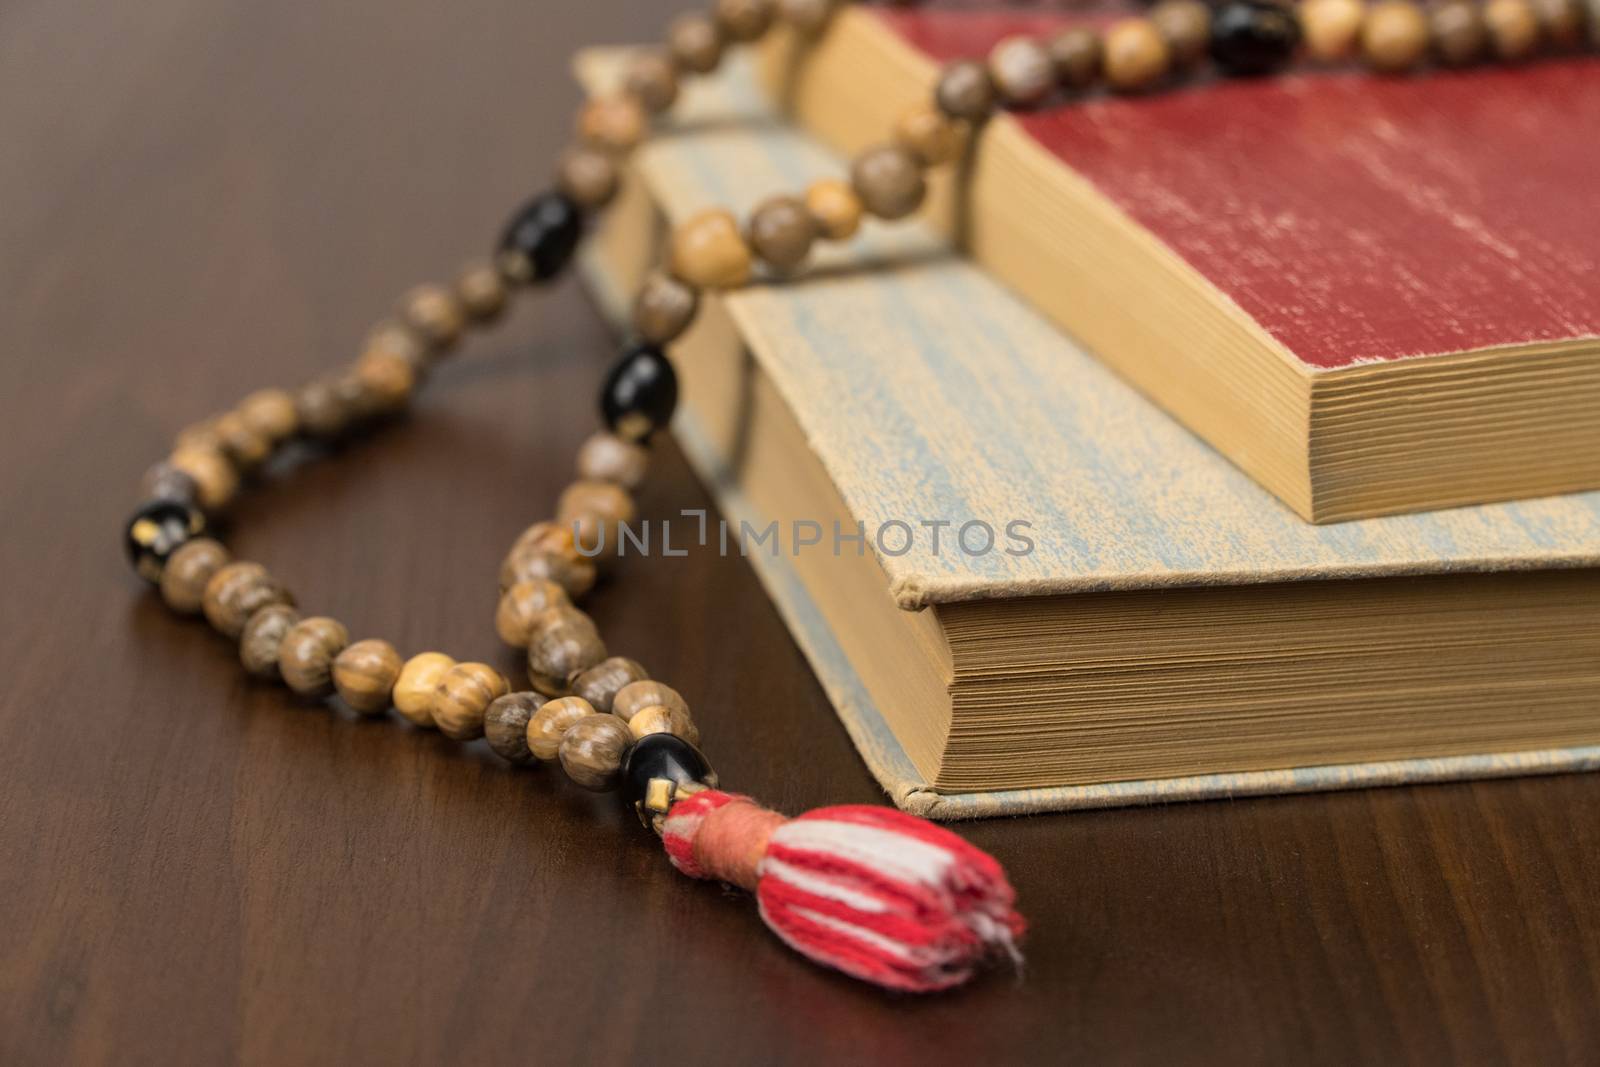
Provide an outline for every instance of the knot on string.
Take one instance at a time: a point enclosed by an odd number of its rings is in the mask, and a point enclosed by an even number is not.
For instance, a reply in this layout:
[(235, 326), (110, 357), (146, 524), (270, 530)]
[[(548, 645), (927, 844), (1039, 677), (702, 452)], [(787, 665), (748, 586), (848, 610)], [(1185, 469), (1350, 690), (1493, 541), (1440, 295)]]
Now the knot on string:
[(1015, 894), (998, 862), (958, 836), (926, 821), (892, 809), (859, 805), (822, 808), (790, 820), (743, 797), (708, 789), (674, 804), (663, 824), (663, 841), (673, 864), (690, 877), (722, 880), (755, 891), (762, 918), (782, 940), (810, 959), (887, 988), (928, 993), (962, 984), (985, 960), (1002, 955), (1021, 965), (1015, 943), (1026, 925), (1014, 908)]

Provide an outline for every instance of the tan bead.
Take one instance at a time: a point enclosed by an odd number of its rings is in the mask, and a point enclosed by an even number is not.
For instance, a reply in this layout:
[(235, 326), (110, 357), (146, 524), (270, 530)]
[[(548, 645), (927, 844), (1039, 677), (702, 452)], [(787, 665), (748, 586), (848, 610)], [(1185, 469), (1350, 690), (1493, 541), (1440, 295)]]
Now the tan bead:
[(562, 768), (573, 782), (588, 790), (602, 792), (612, 790), (620, 782), (622, 762), (634, 739), (627, 727), (611, 715), (595, 714), (584, 718), (571, 725), (562, 737), (558, 751)]
[(1324, 62), (1338, 62), (1353, 55), (1359, 43), (1366, 6), (1364, 0), (1306, 0), (1299, 7), (1300, 19), (1306, 51), (1314, 59)]
[(664, 273), (654, 271), (646, 277), (633, 306), (633, 325), (643, 339), (653, 344), (664, 345), (678, 338), (693, 321), (698, 309), (699, 295), (695, 289)]
[(271, 456), (272, 442), (251, 428), (237, 410), (220, 415), (214, 422), (212, 427), (220, 446), (237, 470), (247, 472), (255, 470)]
[(558, 498), (556, 522), (573, 531), (578, 546), (591, 555), (598, 549), (614, 553), (620, 542), (620, 527), (636, 518), (636, 509), (631, 494), (621, 486), (605, 481), (577, 481), (570, 484)]
[(831, 240), (845, 240), (853, 236), (859, 229), (864, 210), (862, 202), (847, 182), (836, 179), (822, 179), (810, 184), (805, 195), (805, 202), (822, 235)]
[(510, 689), (504, 678), (487, 664), (468, 662), (455, 664), (442, 675), (435, 689), (431, 711), (434, 723), (446, 736), (459, 741), (473, 740), (484, 735), (484, 720), (488, 705)]
[(572, 606), (569, 597), (559, 585), (546, 579), (515, 583), (500, 596), (495, 616), (496, 633), (507, 645), (520, 650), (526, 649), (531, 637), (534, 623), (543, 613), (552, 608)]
[(299, 427), (293, 397), (286, 389), (269, 388), (256, 391), (245, 397), (238, 407), (238, 413), (248, 427), (274, 445), (292, 436)]
[(222, 442), (215, 429), (215, 419), (206, 419), (187, 426), (180, 430), (174, 439), (173, 446), (174, 450), (193, 449), (221, 451)]
[(238, 639), (251, 615), (269, 604), (294, 605), (294, 598), (259, 563), (239, 561), (224, 566), (215, 572), (207, 583), (202, 600), (203, 611), (213, 627), (229, 638)]
[(573, 680), (571, 688), (574, 694), (586, 700), (596, 709), (602, 712), (612, 712), (614, 698), (619, 691), (634, 682), (647, 679), (648, 675), (642, 665), (626, 657), (614, 656), (606, 659), (582, 672)]
[(562, 737), (571, 726), (584, 719), (596, 715), (596, 710), (587, 701), (575, 696), (566, 696), (550, 700), (535, 710), (527, 726), (526, 740), (531, 753), (536, 759), (550, 761), (558, 757)]
[(392, 412), (404, 408), (409, 402), (416, 384), (416, 375), (413, 367), (400, 356), (380, 350), (368, 350), (357, 359), (355, 374), (370, 402), (381, 412)]
[(771, 25), (775, 12), (775, 0), (715, 0), (713, 14), (726, 39), (737, 42), (751, 42), (763, 36)]
[(212, 577), (231, 560), (231, 554), (221, 543), (209, 538), (195, 538), (185, 543), (173, 552), (162, 571), (159, 586), (161, 596), (169, 608), (182, 614), (195, 614), (201, 610), (207, 586)]
[(624, 88), (649, 112), (660, 113), (670, 108), (677, 98), (679, 88), (676, 69), (665, 51), (647, 50), (633, 54), (628, 60), (624, 76)]
[(676, 228), (672, 238), (669, 261), (671, 274), (696, 289), (727, 289), (744, 285), (750, 278), (753, 262), (752, 254), (733, 215), (725, 210), (711, 209), (695, 215)]
[(654, 733), (668, 733), (681, 738), (692, 744), (699, 744), (699, 731), (686, 711), (677, 708), (655, 705), (642, 708), (628, 720), (628, 728), (637, 740)]
[(527, 653), (530, 678), (534, 688), (549, 696), (564, 695), (570, 691), (569, 681), (606, 658), (606, 649), (592, 620), (576, 608), (551, 608), (536, 620), (531, 630)]
[(535, 712), (546, 703), (546, 698), (536, 693), (523, 691), (508, 693), (495, 699), (485, 711), (484, 722), (485, 737), (490, 747), (495, 753), (513, 764), (524, 765), (534, 762), (534, 757), (528, 745), (527, 729)]
[(1149, 18), (1168, 45), (1173, 66), (1179, 69), (1192, 67), (1206, 57), (1209, 47), (1211, 24), (1210, 8), (1200, 0), (1162, 0), (1149, 11)]
[(597, 578), (596, 567), (592, 560), (577, 556), (573, 558), (545, 551), (529, 545), (514, 546), (501, 565), (499, 585), (502, 592), (521, 582), (544, 581), (553, 582), (565, 590), (569, 597), (580, 597), (592, 588)]
[(309, 436), (321, 441), (334, 440), (346, 432), (354, 420), (354, 414), (345, 395), (339, 390), (331, 379), (319, 379), (308, 383), (298, 390), (295, 397), (297, 417), (302, 428)]
[(403, 665), (401, 657), (390, 643), (377, 639), (367, 639), (353, 643), (339, 652), (333, 663), (332, 678), (337, 694), (351, 708), (361, 714), (375, 715), (387, 710), (391, 703), (393, 689)]
[(647, 707), (660, 706), (680, 710), (687, 716), (690, 710), (684, 698), (674, 689), (664, 683), (652, 680), (641, 680), (627, 685), (617, 692), (612, 703), (612, 714), (629, 723), (634, 716)]
[(1586, 23), (1588, 19), (1583, 0), (1530, 0), (1542, 31), (1542, 38), (1557, 49), (1565, 51), (1579, 47), (1584, 43)]
[(793, 270), (804, 261), (816, 236), (815, 224), (801, 199), (788, 196), (777, 196), (763, 202), (752, 211), (745, 237), (754, 254), (775, 270), (781, 272)]
[(868, 212), (885, 220), (897, 220), (913, 213), (921, 204), (926, 194), (926, 184), (920, 163), (909, 151), (896, 145), (886, 145), (867, 150), (856, 159), (851, 170), (851, 186)]
[(278, 665), (281, 676), (291, 690), (302, 697), (319, 698), (333, 692), (332, 670), (335, 659), (348, 643), (348, 632), (342, 624), (332, 618), (319, 616), (302, 619), (285, 632), (278, 649)]
[[(363, 342), (362, 353), (382, 353), (404, 360), (419, 378), (431, 362), (431, 349), (429, 344), (414, 331), (400, 321), (386, 320), (373, 327)], [(466, 306), (465, 297), (458, 288), (458, 295)]]
[(465, 311), (455, 293), (441, 285), (425, 284), (414, 288), (403, 298), (400, 309), (401, 319), (424, 340), (441, 348), (451, 346), (460, 339), (466, 324)]
[(1147, 89), (1164, 77), (1171, 67), (1171, 50), (1150, 19), (1136, 17), (1119, 20), (1108, 27), (1103, 38), (1105, 75), (1108, 84), (1115, 90), (1129, 92)]
[(1471, 0), (1448, 0), (1429, 11), (1430, 31), (1435, 51), (1442, 63), (1451, 66), (1464, 66), (1477, 61), (1484, 55), (1488, 44), (1488, 35), (1479, 5)]
[(283, 638), (291, 628), (302, 620), (299, 612), (289, 605), (273, 604), (262, 608), (251, 615), (240, 637), (240, 660), (247, 673), (256, 678), (271, 680), (279, 677), (278, 657)]
[(830, 20), (837, 6), (836, 0), (779, 0), (779, 16), (783, 22), (791, 26), (804, 35), (815, 35), (825, 28)]
[(952, 119), (930, 103), (917, 103), (902, 112), (894, 127), (894, 137), (897, 143), (911, 151), (924, 166), (937, 166), (954, 160), (962, 153), (967, 141), (968, 128), (964, 121)]
[(1104, 47), (1101, 37), (1094, 29), (1077, 27), (1057, 34), (1048, 42), (1058, 82), (1069, 89), (1084, 89), (1095, 83), (1103, 73)]
[(1489, 0), (1483, 6), (1483, 16), (1493, 53), (1504, 61), (1518, 61), (1528, 58), (1537, 50), (1540, 42), (1540, 28), (1537, 16), (1528, 0)]
[(643, 481), (648, 472), (649, 451), (641, 445), (602, 431), (590, 436), (579, 448), (576, 461), (576, 472), (581, 480), (612, 483), (628, 490), (636, 489)]
[(505, 279), (491, 263), (474, 263), (462, 269), (455, 282), (455, 295), (470, 320), (481, 323), (492, 322), (500, 316), (507, 306), (509, 292)]
[(394, 684), (391, 697), (396, 710), (415, 725), (422, 727), (435, 726), (432, 714), (434, 695), (441, 680), (457, 663), (452, 657), (439, 652), (425, 652), (413, 656), (404, 663)]
[(987, 67), (973, 60), (958, 60), (947, 65), (941, 73), (935, 89), (935, 101), (940, 110), (952, 118), (977, 123), (987, 119), (995, 106), (996, 92)]
[(1409, 70), (1421, 62), (1426, 54), (1428, 45), (1428, 26), (1426, 17), (1418, 5), (1407, 0), (1381, 0), (1369, 8), (1362, 30), (1362, 51), (1367, 63), (1380, 72), (1397, 73)]
[(678, 17), (670, 26), (667, 36), (669, 49), (676, 63), (684, 70), (702, 74), (714, 71), (720, 62), (723, 46), (723, 37), (715, 21), (706, 15), (691, 13)]
[(195, 445), (177, 448), (168, 459), (171, 465), (191, 479), (196, 487), (197, 502), (205, 510), (216, 511), (226, 507), (236, 496), (239, 486), (239, 475), (236, 467), (220, 449)]
[(989, 53), (988, 64), (990, 79), (1001, 100), (1011, 106), (1031, 106), (1042, 102), (1055, 88), (1055, 74), (1050, 52), (1045, 44), (1031, 37), (1015, 36), (999, 41)]
[(612, 201), (620, 186), (619, 170), (614, 158), (605, 150), (587, 146), (578, 146), (565, 151), (557, 164), (557, 183), (561, 191), (581, 207), (589, 209), (601, 209)]
[(584, 105), (579, 115), (577, 131), (581, 141), (594, 147), (614, 152), (626, 153), (643, 140), (647, 126), (647, 117), (641, 105), (632, 97), (620, 96), (594, 98)]

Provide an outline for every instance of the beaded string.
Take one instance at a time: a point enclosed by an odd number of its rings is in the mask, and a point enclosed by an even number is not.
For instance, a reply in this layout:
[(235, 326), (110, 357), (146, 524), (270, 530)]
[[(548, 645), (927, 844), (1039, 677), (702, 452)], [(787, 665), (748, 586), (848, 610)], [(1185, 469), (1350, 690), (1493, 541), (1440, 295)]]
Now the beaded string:
[(587, 219), (615, 197), (624, 160), (677, 97), (681, 78), (715, 71), (727, 46), (757, 41), (780, 19), (806, 37), (821, 33), (840, 0), (716, 0), (710, 13), (685, 15), (671, 25), (665, 46), (633, 56), (620, 93), (590, 100), (577, 117), (578, 142), (559, 158), (555, 189), (535, 197), (513, 216), (491, 261), (470, 265), (449, 285), (423, 285), (405, 295), (395, 318), (375, 326), (355, 362), (293, 390), (265, 389), (179, 434), (170, 456), (146, 473), (143, 503), (125, 528), (132, 565), (176, 612), (203, 616), (238, 645), (245, 670), (314, 700), (333, 695), (364, 716), (396, 711), (412, 723), (464, 742), (482, 738), (511, 764), (557, 762), (576, 785), (601, 792), (620, 788), (684, 873), (736, 882), (756, 892), (764, 918), (784, 940), (815, 960), (887, 987), (923, 991), (959, 984), (986, 956), (1009, 953), (1022, 927), (1009, 885), (996, 862), (945, 830), (882, 808), (832, 808), (789, 820), (719, 790), (684, 696), (631, 659), (609, 653), (593, 620), (573, 603), (592, 588), (635, 512), (632, 494), (648, 472), (647, 440), (670, 420), (677, 401), (677, 377), (663, 349), (690, 327), (704, 293), (738, 288), (761, 272), (779, 276), (800, 268), (816, 241), (851, 239), (867, 216), (892, 222), (915, 214), (926, 194), (925, 171), (954, 161), (997, 107), (1036, 107), (1057, 96), (1148, 91), (1212, 65), (1222, 75), (1259, 75), (1283, 68), (1300, 49), (1322, 63), (1359, 56), (1375, 71), (1399, 74), (1432, 60), (1452, 67), (1491, 57), (1515, 62), (1540, 51), (1571, 52), (1600, 40), (1600, 19), (1579, 0), (1452, 0), (1426, 9), (1408, 0), (1309, 0), (1297, 9), (1261, 0), (1231, 0), (1214, 9), (1196, 0), (1163, 0), (1142, 17), (998, 43), (984, 62), (960, 59), (942, 70), (930, 99), (902, 114), (888, 141), (857, 156), (846, 180), (828, 179), (758, 205), (743, 225), (728, 211), (708, 210), (685, 221), (671, 236), (668, 262), (642, 285), (633, 312), (634, 340), (605, 379), (600, 406), (606, 428), (584, 442), (553, 516), (519, 535), (501, 565), (494, 628), (506, 643), (527, 653), (531, 691), (514, 692), (495, 668), (430, 651), (405, 658), (386, 640), (357, 640), (332, 617), (302, 616), (290, 592), (259, 563), (237, 560), (205, 528), (277, 450), (297, 438), (330, 445), (404, 408), (430, 371), (467, 333), (498, 320), (512, 293), (556, 277), (572, 259)]

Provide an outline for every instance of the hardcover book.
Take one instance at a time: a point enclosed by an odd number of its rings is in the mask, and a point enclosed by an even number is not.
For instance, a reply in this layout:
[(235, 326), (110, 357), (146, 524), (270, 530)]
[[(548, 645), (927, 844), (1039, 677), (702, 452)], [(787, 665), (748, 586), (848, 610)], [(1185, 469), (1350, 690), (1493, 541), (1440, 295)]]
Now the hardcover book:
[[(1316, 526), (1303, 521), (923, 226), (868, 227), (855, 241), (823, 250), (800, 277), (713, 297), (672, 353), (683, 387), (673, 431), (736, 531), (761, 531), (755, 542), (736, 534), (877, 778), (903, 808), (950, 817), (1600, 766), (1600, 493)], [(621, 320), (642, 273), (660, 260), (667, 223), (714, 204), (744, 212), (764, 198), (842, 170), (839, 159), (768, 114), (748, 70), (739, 68), (686, 94), (675, 127), (636, 154), (629, 179), (591, 248), (585, 269), (602, 304)], [(608, 55), (587, 55), (580, 68), (591, 89), (604, 86), (615, 68)]]
[[(1303, 71), (1269, 79), (1214, 81), (1133, 97), (1098, 95), (994, 119), (965, 167), (937, 179), (930, 219), (978, 262), (1305, 518), (1319, 522), (1600, 488), (1600, 215), (1594, 199), (1600, 140), (1583, 132), (1600, 127), (1600, 60), (1577, 56), (1533, 64), (1391, 79), (1360, 71)], [(981, 55), (1010, 33), (1046, 34), (1084, 19), (1073, 12), (1021, 13), (990, 7), (977, 11), (849, 8), (806, 49), (777, 37), (764, 58), (766, 87), (807, 130), (844, 155), (883, 139), (907, 104), (927, 99), (944, 60)]]

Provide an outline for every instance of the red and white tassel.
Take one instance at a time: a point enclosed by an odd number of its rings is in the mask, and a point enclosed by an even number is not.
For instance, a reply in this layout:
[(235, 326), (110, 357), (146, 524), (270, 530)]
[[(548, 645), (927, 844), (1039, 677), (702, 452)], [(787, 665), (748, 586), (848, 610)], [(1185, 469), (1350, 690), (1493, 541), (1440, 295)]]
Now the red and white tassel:
[(986, 960), (1001, 955), (1021, 964), (1015, 943), (1026, 925), (1013, 906), (1015, 894), (998, 862), (958, 836), (921, 819), (891, 809), (857, 805), (822, 808), (792, 819), (758, 806), (747, 797), (707, 789), (675, 803), (663, 823), (663, 843), (673, 864), (689, 876), (725, 881), (755, 892), (763, 919), (789, 946), (817, 962), (887, 988), (919, 992), (937, 991), (961, 984)]

